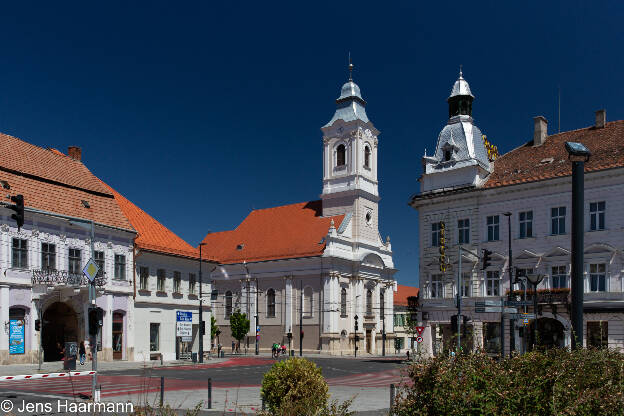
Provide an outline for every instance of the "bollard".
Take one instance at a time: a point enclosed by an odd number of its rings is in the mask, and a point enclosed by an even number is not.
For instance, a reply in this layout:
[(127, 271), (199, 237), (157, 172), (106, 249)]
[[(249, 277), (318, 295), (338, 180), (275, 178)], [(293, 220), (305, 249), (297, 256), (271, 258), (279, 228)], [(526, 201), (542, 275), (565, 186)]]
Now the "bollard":
[(395, 386), (394, 384), (390, 384), (390, 414), (392, 414), (392, 411), (394, 406), (395, 390)]
[(161, 366), (163, 366), (163, 355), (161, 352), (160, 357)]
[(160, 381), (160, 405), (161, 409), (163, 407), (164, 399), (164, 376), (161, 376)]
[(208, 397), (207, 408), (210, 409), (212, 408), (212, 382), (211, 378), (208, 378)]

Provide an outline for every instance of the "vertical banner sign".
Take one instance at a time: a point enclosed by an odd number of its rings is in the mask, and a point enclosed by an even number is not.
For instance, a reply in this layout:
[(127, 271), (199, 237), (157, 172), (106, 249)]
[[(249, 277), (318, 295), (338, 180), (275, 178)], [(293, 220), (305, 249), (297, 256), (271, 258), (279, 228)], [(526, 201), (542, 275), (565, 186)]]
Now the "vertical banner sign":
[(192, 312), (182, 311), (176, 311), (176, 336), (181, 337), (192, 337)]
[(445, 251), (445, 223), (440, 221), (439, 225), (440, 229), (439, 230), (439, 254), (440, 252), (439, 260), (439, 265), (440, 271), (444, 272), (447, 269)]
[(25, 337), (24, 324), (24, 320), (10, 320), (9, 331), (9, 354), (25, 354), (24, 341)]

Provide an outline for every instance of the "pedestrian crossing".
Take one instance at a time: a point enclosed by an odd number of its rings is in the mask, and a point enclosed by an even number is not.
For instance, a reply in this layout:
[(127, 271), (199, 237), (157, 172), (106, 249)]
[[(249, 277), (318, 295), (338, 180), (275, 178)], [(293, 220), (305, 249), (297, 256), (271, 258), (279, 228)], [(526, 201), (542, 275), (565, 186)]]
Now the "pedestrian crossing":
[(331, 386), (368, 387), (387, 387), (391, 384), (397, 385), (402, 382), (401, 369), (393, 369), (380, 372), (356, 374), (340, 377), (328, 379), (327, 383)]

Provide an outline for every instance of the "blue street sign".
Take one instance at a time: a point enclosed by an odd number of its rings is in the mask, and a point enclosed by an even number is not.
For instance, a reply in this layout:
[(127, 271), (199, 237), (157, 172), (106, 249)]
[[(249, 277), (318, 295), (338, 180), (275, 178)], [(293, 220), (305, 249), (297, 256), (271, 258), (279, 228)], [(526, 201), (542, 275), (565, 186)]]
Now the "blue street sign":
[(182, 311), (176, 311), (176, 321), (179, 322), (192, 322), (192, 312)]

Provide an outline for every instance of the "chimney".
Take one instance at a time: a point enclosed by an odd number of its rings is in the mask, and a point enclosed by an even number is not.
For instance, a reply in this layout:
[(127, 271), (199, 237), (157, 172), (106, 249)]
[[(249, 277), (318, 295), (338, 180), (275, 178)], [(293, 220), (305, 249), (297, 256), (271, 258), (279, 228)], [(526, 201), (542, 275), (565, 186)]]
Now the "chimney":
[(545, 117), (541, 116), (535, 116), (534, 119), (534, 131), (533, 146), (541, 146), (545, 142), (547, 135), (547, 125), (548, 123)]
[(606, 110), (604, 109), (600, 109), (602, 110), (597, 110), (595, 113), (595, 128), (604, 128), (606, 124)]
[(81, 148), (77, 146), (69, 146), (68, 149), (68, 155), (73, 159), (79, 161), (81, 161)]

